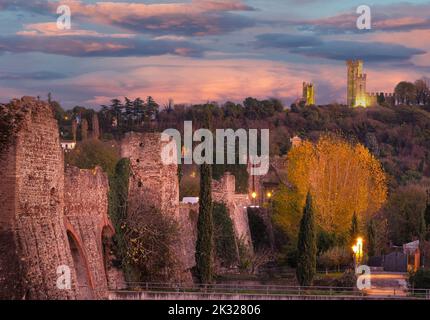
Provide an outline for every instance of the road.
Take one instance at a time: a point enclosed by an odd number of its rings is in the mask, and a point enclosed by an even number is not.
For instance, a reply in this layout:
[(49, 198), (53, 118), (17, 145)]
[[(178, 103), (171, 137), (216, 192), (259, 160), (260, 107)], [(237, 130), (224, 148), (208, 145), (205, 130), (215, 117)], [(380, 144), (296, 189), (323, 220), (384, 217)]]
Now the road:
[(374, 271), (371, 275), (371, 284), (372, 288), (365, 291), (370, 296), (378, 297), (379, 296), (384, 297), (391, 296), (402, 297), (406, 297), (407, 293), (407, 274), (401, 273), (396, 273), (380, 272), (374, 273)]

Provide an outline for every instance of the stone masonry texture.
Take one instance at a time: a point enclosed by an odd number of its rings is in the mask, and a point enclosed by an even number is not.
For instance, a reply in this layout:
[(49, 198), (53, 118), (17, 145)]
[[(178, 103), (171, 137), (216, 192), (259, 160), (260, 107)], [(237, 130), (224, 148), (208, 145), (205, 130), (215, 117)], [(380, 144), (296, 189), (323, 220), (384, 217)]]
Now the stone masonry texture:
[[(60, 146), (58, 126), (49, 105), (34, 98), (25, 97), (0, 107), (1, 116), (19, 123), (0, 153), (0, 202), (2, 206), (0, 213), (0, 299), (92, 299), (106, 297), (107, 291), (107, 284), (103, 254), (103, 236), (108, 237), (112, 235), (112, 230), (107, 213), (107, 202), (108, 184), (106, 175), (99, 169), (92, 170), (80, 170), (76, 168), (67, 168), (65, 175), (63, 152)], [(70, 290), (62, 290), (57, 287), (58, 274), (57, 269), (62, 265), (70, 268), (72, 286)]]

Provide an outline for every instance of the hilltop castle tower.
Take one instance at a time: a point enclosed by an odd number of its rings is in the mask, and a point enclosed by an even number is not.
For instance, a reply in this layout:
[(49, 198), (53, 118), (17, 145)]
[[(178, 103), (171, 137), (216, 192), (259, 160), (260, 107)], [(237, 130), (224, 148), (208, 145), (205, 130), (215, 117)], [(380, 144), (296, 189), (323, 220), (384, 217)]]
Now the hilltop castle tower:
[(315, 105), (315, 88), (314, 84), (310, 83), (303, 82), (303, 92), (302, 101), (304, 101), (306, 106)]
[(347, 105), (351, 107), (359, 107), (357, 106), (368, 107), (367, 100), (366, 85), (367, 79), (367, 75), (363, 73), (363, 60), (348, 60), (346, 63), (348, 68), (347, 97)]

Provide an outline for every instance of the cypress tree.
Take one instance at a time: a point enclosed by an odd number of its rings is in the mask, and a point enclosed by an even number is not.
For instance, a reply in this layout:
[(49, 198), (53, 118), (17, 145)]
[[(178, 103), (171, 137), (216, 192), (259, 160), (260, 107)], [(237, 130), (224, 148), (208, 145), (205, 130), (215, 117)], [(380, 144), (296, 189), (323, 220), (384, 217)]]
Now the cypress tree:
[[(205, 163), (200, 166), (200, 188), (199, 209), (199, 213), (197, 229), (196, 258), (197, 272), (201, 283), (211, 283), (213, 276), (213, 266), (214, 244), (213, 238), (214, 234), (213, 219), (213, 205), (211, 192), (212, 168), (210, 164)], [(210, 127), (210, 116), (207, 114), (206, 123), (209, 129)]]
[(316, 273), (316, 262), (317, 250), (315, 226), (314, 216), (312, 204), (312, 197), (310, 193), (308, 193), (302, 219), (300, 223), (300, 228), (298, 240), (297, 263), (296, 276), (301, 286), (308, 286), (312, 285), (313, 279)]
[(426, 208), (424, 214), (424, 220), (425, 234), (425, 238), (428, 242), (430, 239), (430, 198), (430, 193), (428, 190), (427, 192), (427, 199)]
[(368, 245), (368, 253), (370, 257), (372, 257), (376, 256), (376, 235), (377, 231), (375, 221), (373, 220), (371, 220), (368, 225), (367, 231)]

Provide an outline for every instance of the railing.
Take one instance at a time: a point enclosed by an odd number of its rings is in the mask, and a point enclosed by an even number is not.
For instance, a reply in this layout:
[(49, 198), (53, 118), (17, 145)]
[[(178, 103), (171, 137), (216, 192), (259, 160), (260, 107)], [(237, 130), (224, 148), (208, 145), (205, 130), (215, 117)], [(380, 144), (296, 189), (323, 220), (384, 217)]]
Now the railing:
[[(229, 284), (190, 285), (159, 283), (127, 282), (125, 288), (119, 289), (112, 289), (109, 291), (129, 293), (143, 292), (189, 294), (234, 294), (268, 296), (315, 296), (322, 297), (326, 296), (337, 297), (364, 297), (371, 295), (365, 291), (360, 291), (356, 288), (350, 287), (338, 287), (316, 286), (307, 287), (301, 286), (267, 285), (251, 285)], [(426, 299), (430, 300), (430, 290), (426, 289), (416, 289), (412, 288), (408, 289), (396, 288), (383, 288), (383, 293), (375, 296), (402, 299)]]

